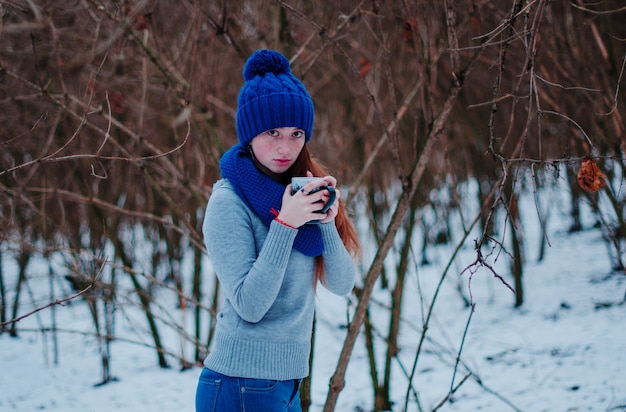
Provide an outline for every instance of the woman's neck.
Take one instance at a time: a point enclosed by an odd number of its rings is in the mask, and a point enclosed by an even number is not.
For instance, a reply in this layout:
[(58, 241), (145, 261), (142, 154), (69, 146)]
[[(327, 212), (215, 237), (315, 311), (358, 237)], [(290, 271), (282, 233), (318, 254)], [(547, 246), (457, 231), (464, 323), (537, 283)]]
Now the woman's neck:
[(263, 173), (267, 175), (276, 181), (284, 185), (290, 184), (290, 169), (283, 173), (276, 173), (272, 171), (268, 168), (263, 165), (258, 161), (254, 155), (252, 157), (254, 165)]

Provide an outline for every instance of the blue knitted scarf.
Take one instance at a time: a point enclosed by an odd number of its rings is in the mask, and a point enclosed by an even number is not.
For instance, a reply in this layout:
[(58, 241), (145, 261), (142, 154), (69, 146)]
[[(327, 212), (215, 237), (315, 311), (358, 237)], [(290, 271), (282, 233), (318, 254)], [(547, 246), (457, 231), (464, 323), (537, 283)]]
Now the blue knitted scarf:
[[(228, 179), (238, 195), (245, 203), (264, 223), (268, 227), (276, 215), (271, 212), (280, 210), (285, 186), (263, 173), (255, 166), (248, 150), (240, 144), (236, 144), (223, 155), (220, 161), (221, 176)], [(324, 247), (320, 228), (314, 224), (308, 224), (300, 227), (296, 236), (293, 248), (308, 256), (318, 256), (323, 253)]]

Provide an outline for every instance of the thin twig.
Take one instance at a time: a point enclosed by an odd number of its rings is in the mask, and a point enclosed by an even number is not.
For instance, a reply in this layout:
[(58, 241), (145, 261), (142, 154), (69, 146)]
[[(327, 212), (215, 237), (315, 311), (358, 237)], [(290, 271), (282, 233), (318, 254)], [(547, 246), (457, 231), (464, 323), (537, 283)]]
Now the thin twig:
[(618, 103), (618, 98), (620, 90), (620, 85), (622, 77), (623, 76), (626, 64), (626, 52), (622, 60), (622, 64), (619, 76), (617, 81), (614, 99), (613, 98), (613, 103), (614, 103), (612, 108), (609, 112), (605, 113), (597, 113), (600, 115), (610, 115), (617, 109)]
[(14, 319), (3, 322), (0, 322), (0, 328), (10, 324), (16, 323), (41, 311), (56, 305), (62, 305), (66, 302), (73, 300), (81, 296), (94, 286), (102, 271), (105, 265), (104, 263), (98, 272), (91, 280), (90, 284), (80, 291), (68, 297), (62, 299), (58, 299), (43, 306), (37, 308), (25, 314)]

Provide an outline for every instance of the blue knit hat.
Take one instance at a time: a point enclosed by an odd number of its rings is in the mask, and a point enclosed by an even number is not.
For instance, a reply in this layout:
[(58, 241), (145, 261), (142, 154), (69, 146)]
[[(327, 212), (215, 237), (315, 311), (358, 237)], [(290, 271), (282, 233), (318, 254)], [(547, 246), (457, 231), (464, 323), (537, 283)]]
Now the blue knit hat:
[(270, 50), (258, 50), (251, 55), (244, 66), (243, 75), (245, 82), (239, 94), (236, 122), (237, 132), (241, 144), (246, 148), (254, 137), (268, 130), (281, 127), (296, 127), (304, 130), (306, 143), (311, 139), (314, 120), (314, 108), (312, 100), (304, 85), (291, 73), (289, 62), (286, 57), (276, 51)]

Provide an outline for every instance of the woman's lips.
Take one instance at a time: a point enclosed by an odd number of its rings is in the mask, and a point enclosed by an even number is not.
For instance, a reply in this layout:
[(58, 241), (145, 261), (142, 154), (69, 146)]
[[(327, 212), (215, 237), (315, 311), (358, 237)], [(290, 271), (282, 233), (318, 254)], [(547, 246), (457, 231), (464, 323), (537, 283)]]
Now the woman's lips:
[(286, 166), (290, 164), (290, 159), (275, 159), (274, 161), (277, 165), (282, 166)]

